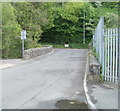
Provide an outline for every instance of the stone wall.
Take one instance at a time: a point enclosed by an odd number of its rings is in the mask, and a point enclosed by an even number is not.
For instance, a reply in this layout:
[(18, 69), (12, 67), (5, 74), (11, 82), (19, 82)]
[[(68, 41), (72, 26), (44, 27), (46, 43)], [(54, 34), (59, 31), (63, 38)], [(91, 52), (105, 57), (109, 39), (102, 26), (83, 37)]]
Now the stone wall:
[(32, 48), (24, 51), (24, 54), (23, 59), (26, 59), (24, 60), (36, 57), (42, 55), (49, 53), (53, 51), (53, 47), (52, 46), (48, 46), (46, 47), (36, 48)]
[(99, 82), (100, 77), (99, 79), (100, 75), (100, 64), (97, 59), (92, 53), (92, 49), (89, 45), (89, 57), (88, 58), (89, 64), (88, 68), (89, 66), (89, 71), (87, 77), (88, 80), (91, 81), (95, 82)]
[(89, 63), (89, 70), (90, 74), (95, 75), (99, 75), (100, 73), (100, 65), (98, 61), (95, 56), (93, 56), (91, 55), (89, 59), (90, 60)]

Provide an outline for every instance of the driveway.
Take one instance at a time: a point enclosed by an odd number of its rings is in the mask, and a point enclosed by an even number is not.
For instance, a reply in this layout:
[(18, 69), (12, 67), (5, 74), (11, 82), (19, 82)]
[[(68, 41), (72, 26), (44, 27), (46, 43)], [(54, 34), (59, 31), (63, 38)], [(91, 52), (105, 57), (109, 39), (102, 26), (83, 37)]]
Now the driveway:
[(49, 55), (47, 55), (30, 60), (21, 64), (8, 68), (2, 70), (3, 82), (3, 109), (13, 109), (17, 108), (22, 109), (54, 109), (58, 108), (55, 105), (58, 100), (62, 100), (67, 99), (71, 100), (73, 99), (81, 101), (86, 102), (86, 101), (83, 88), (83, 84), (85, 69), (87, 54), (87, 50), (85, 49), (55, 49), (53, 53)]

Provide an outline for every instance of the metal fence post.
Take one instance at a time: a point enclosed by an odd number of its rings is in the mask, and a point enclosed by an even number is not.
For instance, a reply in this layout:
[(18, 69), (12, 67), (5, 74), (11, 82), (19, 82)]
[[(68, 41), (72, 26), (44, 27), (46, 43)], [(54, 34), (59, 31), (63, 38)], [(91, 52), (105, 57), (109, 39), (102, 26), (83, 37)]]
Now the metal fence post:
[(118, 62), (119, 60), (117, 73), (118, 79), (118, 84), (120, 88), (120, 28), (118, 28)]
[(105, 52), (104, 47), (105, 43), (104, 42), (104, 17), (101, 17), (101, 53), (100, 51), (101, 55), (101, 59), (102, 69), (102, 74), (104, 78), (104, 71), (105, 73), (104, 69), (105, 69), (104, 65), (105, 61), (105, 57), (104, 52)]

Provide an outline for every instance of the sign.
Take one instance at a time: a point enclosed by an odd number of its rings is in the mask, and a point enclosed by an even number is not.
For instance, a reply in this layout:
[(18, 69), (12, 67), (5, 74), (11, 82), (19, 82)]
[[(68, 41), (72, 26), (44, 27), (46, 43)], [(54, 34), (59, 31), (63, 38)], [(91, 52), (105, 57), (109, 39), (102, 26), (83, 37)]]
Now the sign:
[(22, 56), (24, 56), (24, 41), (26, 38), (26, 30), (22, 30), (21, 33), (22, 45)]
[(26, 30), (22, 30), (21, 33), (21, 37), (22, 41), (24, 39), (26, 39)]

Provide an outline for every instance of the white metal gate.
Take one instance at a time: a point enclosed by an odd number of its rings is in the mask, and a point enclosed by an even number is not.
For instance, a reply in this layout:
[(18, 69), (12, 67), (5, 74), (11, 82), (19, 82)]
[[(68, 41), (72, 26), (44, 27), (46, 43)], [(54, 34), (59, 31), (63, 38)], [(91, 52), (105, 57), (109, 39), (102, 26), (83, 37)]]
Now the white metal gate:
[(120, 28), (109, 29), (105, 29), (104, 31), (104, 17), (101, 17), (97, 27), (93, 36), (93, 46), (96, 50), (96, 52), (99, 56), (98, 59), (102, 67), (102, 74), (103, 80), (117, 83), (118, 81), (118, 76), (119, 70), (118, 72), (119, 58), (118, 60), (119, 56), (119, 49), (118, 51), (119, 45), (118, 39), (119, 33), (118, 35), (119, 29)]

